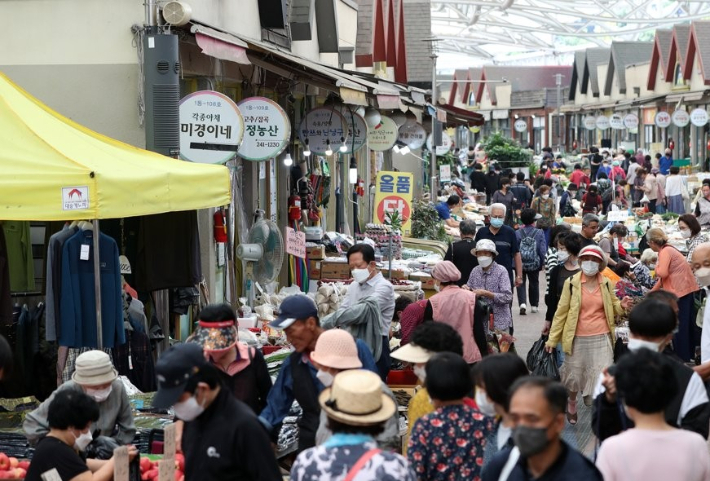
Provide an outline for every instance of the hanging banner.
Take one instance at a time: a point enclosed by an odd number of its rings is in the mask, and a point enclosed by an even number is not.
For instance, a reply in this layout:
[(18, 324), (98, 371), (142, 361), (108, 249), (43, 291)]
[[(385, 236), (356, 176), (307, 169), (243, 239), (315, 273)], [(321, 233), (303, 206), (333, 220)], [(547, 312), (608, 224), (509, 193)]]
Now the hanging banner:
[(347, 142), (347, 122), (341, 113), (330, 107), (319, 107), (308, 112), (304, 117), (299, 127), (298, 136), (303, 145), (308, 138), (310, 150), (315, 153), (324, 156), (329, 144), (332, 151), (338, 151), (343, 139)]
[(413, 191), (413, 173), (381, 171), (377, 174), (375, 200), (373, 207), (373, 215), (379, 224), (385, 224), (385, 215), (387, 212), (398, 211), (402, 219), (402, 236), (409, 236), (411, 232), (412, 197)]
[(596, 127), (600, 130), (607, 130), (610, 126), (609, 118), (603, 115), (601, 115), (595, 118)]
[(291, 124), (285, 111), (275, 102), (265, 97), (249, 97), (237, 103), (243, 117), (245, 126), (244, 138), (238, 152), (238, 156), (251, 161), (264, 161), (278, 156), (288, 145), (291, 133)]
[(355, 112), (351, 112), (344, 108), (341, 113), (345, 119), (348, 129), (348, 134), (346, 144), (347, 150), (343, 153), (351, 154), (360, 150), (365, 144), (367, 140), (367, 136), (368, 128), (364, 118)]
[(632, 113), (628, 113), (623, 119), (623, 123), (625, 128), (632, 130), (637, 129), (639, 125), (639, 120), (638, 116)]
[(679, 109), (673, 112), (672, 117), (672, 121), (675, 126), (682, 128), (686, 126), (690, 123), (690, 117), (688, 113), (684, 110)]
[(367, 135), (368, 146), (371, 150), (378, 151), (386, 151), (390, 149), (395, 145), (398, 135), (398, 128), (395, 122), (390, 118), (382, 115), (379, 124), (373, 128), (368, 130)]
[(708, 122), (709, 118), (707, 110), (704, 108), (695, 108), (690, 114), (690, 121), (694, 126), (701, 127), (705, 126)]
[(514, 122), (514, 127), (515, 131), (521, 133), (527, 131), (528, 125), (527, 127), (527, 123), (523, 120), (519, 119)]
[(615, 113), (610, 116), (609, 121), (609, 126), (613, 129), (618, 130), (622, 130), (624, 127), (623, 118), (621, 114)]
[(586, 116), (583, 121), (584, 125), (585, 130), (595, 130), (596, 128), (596, 118), (592, 116)]
[(660, 111), (656, 113), (654, 121), (656, 126), (660, 128), (666, 128), (670, 126), (671, 122), (671, 115), (666, 112)]
[[(452, 141), (449, 135), (442, 131), (442, 145), (436, 147), (436, 155), (444, 155), (448, 153), (451, 149)], [(433, 138), (431, 133), (427, 139), (426, 144), (429, 151), (432, 151), (432, 146)]]
[(426, 140), (426, 132), (423, 126), (417, 122), (413, 121), (408, 121), (399, 127), (398, 136), (398, 140), (402, 142), (412, 150), (421, 148), (424, 144)]
[(242, 114), (237, 105), (228, 97), (221, 93), (213, 91), (198, 91), (183, 98), (180, 102), (179, 110), (180, 132), (180, 157), (185, 160), (199, 163), (218, 164), (224, 164), (236, 154), (242, 141), (244, 130), (244, 122)]

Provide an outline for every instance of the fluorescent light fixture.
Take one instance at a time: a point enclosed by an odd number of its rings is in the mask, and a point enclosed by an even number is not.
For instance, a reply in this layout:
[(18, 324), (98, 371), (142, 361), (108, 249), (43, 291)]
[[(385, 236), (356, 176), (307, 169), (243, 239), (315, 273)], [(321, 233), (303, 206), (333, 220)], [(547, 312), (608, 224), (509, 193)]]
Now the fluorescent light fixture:
[(401, 148), (399, 153), (402, 155), (404, 155), (409, 154), (411, 150), (410, 149), (406, 144), (405, 146)]

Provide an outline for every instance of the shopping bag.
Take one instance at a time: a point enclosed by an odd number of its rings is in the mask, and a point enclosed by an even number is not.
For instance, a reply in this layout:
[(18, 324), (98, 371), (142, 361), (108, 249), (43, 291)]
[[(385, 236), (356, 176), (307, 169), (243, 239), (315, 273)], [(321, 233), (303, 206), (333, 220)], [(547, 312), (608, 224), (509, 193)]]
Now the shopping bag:
[(532, 373), (534, 376), (542, 376), (550, 378), (556, 381), (560, 381), (560, 376), (558, 368), (557, 355), (557, 350), (555, 349), (550, 353), (544, 352), (541, 358)]
[(526, 359), (526, 363), (529, 371), (534, 371), (540, 360), (544, 354), (545, 343), (549, 340), (547, 335), (541, 335), (540, 339), (533, 344), (527, 355)]

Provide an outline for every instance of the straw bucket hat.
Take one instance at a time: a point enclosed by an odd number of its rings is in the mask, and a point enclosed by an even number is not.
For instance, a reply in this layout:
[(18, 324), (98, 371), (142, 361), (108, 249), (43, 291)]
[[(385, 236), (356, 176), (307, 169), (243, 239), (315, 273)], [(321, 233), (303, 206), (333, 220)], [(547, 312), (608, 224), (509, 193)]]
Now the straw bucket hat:
[(329, 417), (344, 424), (356, 426), (367, 426), (381, 423), (392, 417), (396, 410), (395, 402), (382, 392), (382, 382), (379, 376), (370, 371), (359, 369), (354, 369), (338, 373), (334, 378), (332, 387), (326, 389), (319, 395), (319, 403)]

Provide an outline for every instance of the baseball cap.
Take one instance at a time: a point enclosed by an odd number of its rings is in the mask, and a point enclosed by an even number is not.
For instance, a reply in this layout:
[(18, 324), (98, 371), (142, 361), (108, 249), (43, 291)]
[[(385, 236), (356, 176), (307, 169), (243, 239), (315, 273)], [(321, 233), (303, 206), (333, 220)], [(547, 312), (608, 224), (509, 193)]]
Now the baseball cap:
[(184, 391), (190, 378), (208, 363), (204, 356), (202, 347), (195, 343), (186, 343), (172, 346), (160, 356), (155, 367), (158, 383), (158, 390), (153, 400), (153, 407), (160, 409), (165, 409), (175, 404)]
[(318, 317), (318, 311), (315, 302), (305, 295), (296, 294), (285, 298), (282, 302), (279, 308), (279, 314), (277, 318), (269, 324), (271, 328), (282, 329), (286, 329), (298, 319), (304, 320), (310, 317)]

